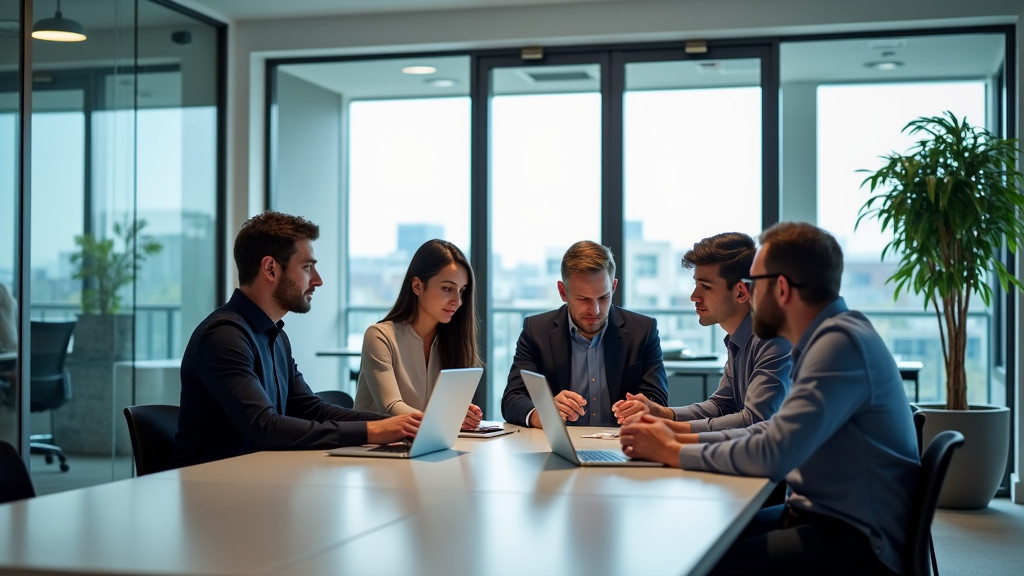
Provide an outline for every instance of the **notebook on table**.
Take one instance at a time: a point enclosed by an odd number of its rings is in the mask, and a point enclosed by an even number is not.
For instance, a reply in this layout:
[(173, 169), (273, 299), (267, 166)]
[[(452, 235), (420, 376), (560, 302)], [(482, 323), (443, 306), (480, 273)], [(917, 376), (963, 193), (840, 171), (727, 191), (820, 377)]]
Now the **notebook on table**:
[(646, 466), (661, 467), (662, 463), (631, 459), (619, 450), (601, 449), (591, 449), (577, 450), (573, 445), (565, 424), (558, 410), (546, 378), (541, 374), (522, 369), (521, 374), (540, 419), (546, 439), (553, 452), (568, 461), (579, 466)]
[(451, 448), (456, 439), (484, 369), (474, 368), (450, 369), (442, 370), (425, 408), (418, 432), (412, 442), (400, 442), (383, 445), (368, 445), (341, 447), (329, 450), (327, 454), (334, 456), (355, 456), (372, 457), (411, 458)]
[(486, 438), (514, 433), (515, 429), (505, 428), (504, 422), (498, 421), (485, 421), (480, 422), (477, 428), (469, 430), (459, 430), (459, 438)]

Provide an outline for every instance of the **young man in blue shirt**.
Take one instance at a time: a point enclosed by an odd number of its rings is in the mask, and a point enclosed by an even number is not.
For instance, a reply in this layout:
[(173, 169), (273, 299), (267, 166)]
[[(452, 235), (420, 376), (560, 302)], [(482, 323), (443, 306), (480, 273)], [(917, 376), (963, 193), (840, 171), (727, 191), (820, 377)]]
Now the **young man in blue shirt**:
[(691, 295), (700, 324), (704, 326), (718, 325), (727, 333), (724, 342), (727, 358), (718, 389), (707, 400), (687, 406), (665, 408), (641, 395), (627, 394), (627, 398), (613, 405), (613, 410), (620, 424), (638, 420), (644, 413), (666, 419), (675, 433), (701, 432), (744, 427), (770, 418), (778, 409), (790, 386), (790, 343), (781, 337), (762, 339), (753, 334), (749, 287), (740, 280), (749, 273), (756, 249), (753, 239), (743, 233), (729, 232), (702, 239), (683, 256), (683, 267), (694, 269), (695, 286)]
[(754, 333), (761, 337), (783, 336), (793, 344), (792, 386), (778, 412), (769, 420), (746, 428), (696, 434), (675, 434), (661, 421), (649, 416), (622, 428), (620, 438), (625, 454), (687, 469), (787, 480), (791, 491), (785, 504), (761, 510), (719, 562), (714, 574), (778, 573), (785, 574), (895, 574), (901, 572), (912, 493), (920, 469), (916, 436), (899, 371), (883, 340), (861, 313), (849, 310), (839, 293), (843, 264), (841, 248), (830, 234), (810, 224), (783, 222), (764, 231), (747, 280), (753, 293)]

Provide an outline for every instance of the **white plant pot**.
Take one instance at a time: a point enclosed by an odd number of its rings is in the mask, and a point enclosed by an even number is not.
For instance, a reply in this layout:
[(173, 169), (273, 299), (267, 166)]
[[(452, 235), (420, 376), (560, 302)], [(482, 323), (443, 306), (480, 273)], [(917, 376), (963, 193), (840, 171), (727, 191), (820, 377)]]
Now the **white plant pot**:
[(1006, 469), (1009, 450), (1010, 408), (987, 405), (971, 404), (968, 410), (958, 411), (944, 409), (944, 404), (916, 404), (927, 414), (923, 434), (923, 445), (927, 446), (935, 435), (945, 430), (958, 430), (965, 436), (965, 444), (955, 451), (938, 500), (938, 507), (954, 509), (980, 509), (988, 506), (1003, 478)]

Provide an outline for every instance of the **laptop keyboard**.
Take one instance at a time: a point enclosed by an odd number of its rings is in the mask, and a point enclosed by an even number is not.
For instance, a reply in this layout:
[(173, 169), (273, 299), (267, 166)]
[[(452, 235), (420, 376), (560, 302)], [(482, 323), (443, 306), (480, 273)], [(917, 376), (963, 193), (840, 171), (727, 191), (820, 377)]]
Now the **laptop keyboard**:
[(628, 458), (623, 454), (608, 450), (577, 450), (577, 455), (580, 461), (585, 462), (615, 462), (624, 461)]
[(401, 453), (409, 452), (410, 445), (406, 443), (394, 443), (378, 446), (367, 451), (372, 452)]

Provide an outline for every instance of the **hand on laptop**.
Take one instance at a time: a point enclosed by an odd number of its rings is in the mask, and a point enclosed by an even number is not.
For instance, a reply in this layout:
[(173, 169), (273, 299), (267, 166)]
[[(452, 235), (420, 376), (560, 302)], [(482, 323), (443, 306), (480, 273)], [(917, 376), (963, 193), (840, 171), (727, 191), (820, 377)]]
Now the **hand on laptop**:
[(584, 406), (587, 404), (587, 400), (579, 394), (570, 390), (561, 390), (554, 398), (555, 403), (562, 417), (563, 421), (568, 421), (575, 422), (580, 416), (585, 414), (585, 410)]
[(386, 419), (367, 422), (367, 441), (372, 444), (385, 444), (415, 437), (421, 422), (422, 416), (421, 411), (392, 417)]
[(466, 416), (462, 425), (462, 430), (473, 430), (477, 429), (483, 417), (482, 410), (474, 404), (470, 404)]
[(657, 417), (673, 420), (675, 416), (674, 412), (670, 409), (655, 403), (647, 398), (642, 394), (633, 395), (627, 392), (626, 399), (617, 401), (612, 407), (613, 414), (616, 418), (619, 424), (623, 424), (640, 420), (644, 414), (650, 414)]

